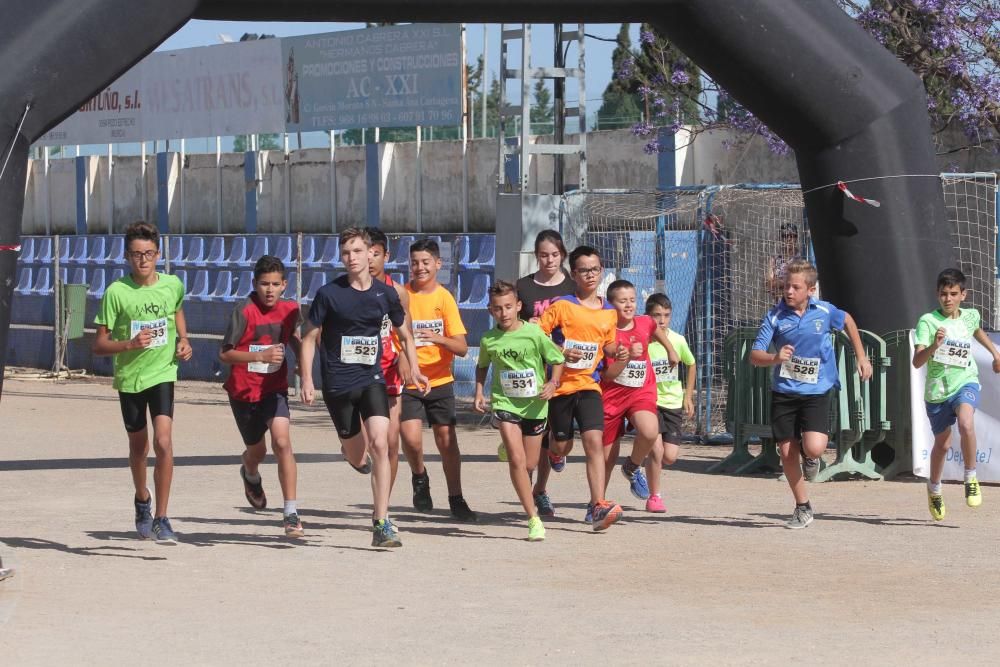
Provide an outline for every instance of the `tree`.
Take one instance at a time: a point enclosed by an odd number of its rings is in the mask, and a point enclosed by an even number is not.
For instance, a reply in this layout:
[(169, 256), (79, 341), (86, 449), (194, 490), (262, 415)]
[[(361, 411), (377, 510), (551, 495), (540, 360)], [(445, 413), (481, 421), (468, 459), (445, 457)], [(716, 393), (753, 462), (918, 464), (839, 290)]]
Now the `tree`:
[(553, 110), (551, 100), (551, 94), (546, 86), (544, 79), (538, 79), (533, 89), (533, 99), (529, 113), (530, 120), (533, 126), (534, 124), (548, 126), (540, 130), (543, 132), (549, 132), (552, 130), (553, 116)]
[[(279, 143), (277, 134), (258, 134), (257, 141), (259, 150), (277, 150), (281, 148)], [(238, 135), (234, 138), (233, 149), (234, 152), (246, 152), (250, 145), (250, 135)]]
[(629, 33), (630, 23), (622, 23), (617, 38), (617, 45), (612, 54), (612, 70), (615, 74), (609, 82), (602, 96), (602, 104), (597, 113), (597, 121), (594, 129), (611, 129), (629, 126), (642, 118), (642, 112), (639, 105), (638, 86), (631, 76), (631, 70), (626, 70), (634, 65), (634, 57)]

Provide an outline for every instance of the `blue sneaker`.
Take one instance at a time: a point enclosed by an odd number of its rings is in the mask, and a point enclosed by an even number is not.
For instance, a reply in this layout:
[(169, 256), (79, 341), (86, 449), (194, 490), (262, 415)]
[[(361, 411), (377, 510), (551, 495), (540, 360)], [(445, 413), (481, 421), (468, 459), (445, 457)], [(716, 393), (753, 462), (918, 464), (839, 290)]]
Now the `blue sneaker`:
[(155, 538), (156, 544), (170, 545), (174, 545), (178, 543), (177, 535), (173, 532), (170, 521), (166, 516), (153, 519), (152, 532)]
[(152, 539), (152, 533), (153, 521), (152, 512), (152, 495), (145, 501), (140, 501), (134, 498), (135, 516), (135, 526), (140, 539)]
[(586, 508), (586, 512), (584, 520), (588, 524), (593, 524), (593, 504), (588, 502)]
[(630, 483), (630, 492), (637, 498), (641, 500), (647, 500), (650, 495), (650, 490), (643, 470), (641, 466), (637, 466), (631, 474), (627, 471), (627, 467), (631, 462), (626, 459), (621, 466), (622, 473)]
[(557, 456), (547, 451), (551, 470), (558, 473), (564, 470), (566, 463), (566, 456)]
[(534, 496), (534, 500), (539, 516), (554, 516), (554, 507), (547, 493), (542, 493)]
[(379, 520), (373, 527), (372, 546), (382, 548), (394, 548), (402, 546), (394, 526), (390, 520), (388, 518)]

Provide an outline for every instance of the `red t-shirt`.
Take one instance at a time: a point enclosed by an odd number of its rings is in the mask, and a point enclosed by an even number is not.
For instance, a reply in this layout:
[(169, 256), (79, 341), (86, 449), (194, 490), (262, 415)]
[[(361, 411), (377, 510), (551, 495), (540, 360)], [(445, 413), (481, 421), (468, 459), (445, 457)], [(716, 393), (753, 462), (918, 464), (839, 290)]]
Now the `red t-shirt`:
[[(656, 323), (650, 316), (640, 315), (633, 318), (633, 327), (626, 330), (616, 328), (616, 343), (628, 348), (635, 342), (642, 344), (642, 356), (638, 358), (630, 358), (625, 369), (613, 380), (602, 379), (601, 384), (605, 405), (615, 404), (628, 405), (640, 398), (651, 399), (655, 404), (656, 396), (655, 375), (649, 358), (648, 345), (657, 327)], [(614, 357), (605, 357), (604, 364), (609, 365), (614, 361)]]
[[(254, 292), (234, 308), (222, 343), (223, 349), (235, 349), (239, 351), (259, 351), (258, 346), (268, 346), (279, 343), (287, 345), (302, 321), (299, 305), (293, 300), (280, 299), (272, 308), (264, 310)], [(259, 402), (265, 395), (288, 392), (287, 369), (287, 348), (286, 357), (280, 366), (273, 365), (240, 363), (232, 365), (230, 376), (223, 385), (231, 397), (244, 402)]]
[[(381, 361), (381, 366), (384, 373), (391, 367), (397, 364), (401, 345), (398, 340), (398, 336), (393, 328), (387, 314), (383, 319), (380, 331), (380, 336), (382, 348)], [(395, 284), (388, 275), (385, 275), (385, 284), (395, 289)]]

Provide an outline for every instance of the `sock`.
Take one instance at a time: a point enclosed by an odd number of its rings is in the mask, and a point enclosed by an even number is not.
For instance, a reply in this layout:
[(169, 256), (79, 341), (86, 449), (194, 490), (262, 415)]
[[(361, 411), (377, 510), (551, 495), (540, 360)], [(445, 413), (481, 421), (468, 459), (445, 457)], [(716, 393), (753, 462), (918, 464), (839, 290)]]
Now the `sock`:
[(810, 501), (807, 500), (805, 503), (797, 503), (795, 508), (799, 508), (804, 509), (811, 511), (812, 510)]
[(942, 492), (942, 486), (940, 481), (934, 482), (928, 480), (927, 486), (930, 493), (936, 495), (940, 495)]
[(622, 465), (625, 472), (631, 477), (635, 472), (638, 469), (639, 465), (632, 462), (630, 458), (626, 458)]
[(284, 515), (287, 516), (293, 514), (297, 514), (297, 500), (286, 500), (284, 503)]
[(971, 469), (964, 469), (964, 481), (967, 483), (972, 480), (977, 478), (976, 469), (975, 468)]
[(259, 484), (261, 481), (261, 476), (258, 470), (258, 474), (252, 475), (244, 470), (245, 474), (245, 478), (249, 483), (254, 484)]
[(414, 480), (427, 478), (428, 477), (428, 473), (426, 469), (421, 473), (413, 473), (412, 476)]
[(377, 519), (373, 518), (373, 526), (375, 527), (379, 527), (382, 521), (382, 519)]

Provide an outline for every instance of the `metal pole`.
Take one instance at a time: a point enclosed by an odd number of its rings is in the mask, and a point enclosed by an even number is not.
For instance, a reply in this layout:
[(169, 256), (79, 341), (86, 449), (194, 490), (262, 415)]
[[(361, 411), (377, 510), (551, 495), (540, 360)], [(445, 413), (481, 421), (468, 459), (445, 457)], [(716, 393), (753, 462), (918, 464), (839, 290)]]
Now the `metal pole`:
[(488, 72), (488, 26), (484, 22), (483, 27), (483, 69), (481, 75), (481, 138), (487, 138), (487, 92), (488, 88), (487, 84)]
[(49, 146), (43, 146), (43, 171), (44, 193), (44, 208), (45, 230), (46, 235), (51, 234), (51, 198), (50, 181), (50, 150)]
[(222, 176), (221, 159), (221, 136), (216, 136), (215, 140), (216, 152), (216, 188), (217, 208), (216, 212), (217, 232), (221, 234), (223, 231), (223, 216), (222, 212), (223, 202)]
[(421, 152), (422, 142), (421, 140), (422, 130), (421, 126), (416, 126), (416, 163), (417, 195), (416, 210), (417, 214), (416, 221), (416, 232), (422, 232), (422, 200), (423, 196), (422, 165)]
[(114, 227), (113, 223), (114, 217), (114, 191), (113, 168), (113, 144), (108, 143), (108, 168), (107, 172), (108, 178), (108, 198), (109, 206), (108, 229), (108, 235), (114, 234)]
[(530, 84), (531, 80), (528, 76), (528, 71), (531, 66), (531, 51), (530, 24), (522, 24), (523, 30), (521, 70), (521, 112), (520, 135), (520, 181), (521, 191), (527, 193), (530, 174), (530, 162), (531, 154), (529, 149), (530, 135), (530, 121), (531, 95)]
[[(303, 248), (303, 234), (301, 231), (296, 234), (296, 279), (295, 292), (296, 302), (301, 309), (303, 274), (302, 254)], [(301, 378), (299, 374), (295, 374), (295, 390), (297, 396), (301, 389)], [(331, 146), (331, 153), (332, 155), (333, 137), (333, 132), (330, 130)], [(295, 360), (300, 364), (300, 359)]]
[[(553, 142), (558, 145), (565, 144), (565, 95), (566, 79), (561, 77), (554, 77), (553, 82), (554, 87), (553, 104)], [(553, 174), (553, 193), (559, 195), (564, 194), (564, 157), (558, 154), (553, 156), (554, 169)], [(565, 60), (563, 48), (562, 33), (563, 24), (557, 22), (554, 26), (554, 68), (565, 68)]]
[(336, 139), (335, 133), (331, 130), (329, 133), (329, 170), (331, 221), (331, 232), (336, 234), (337, 228), (337, 194), (336, 171), (335, 155)]
[[(145, 141), (141, 142), (140, 187), (141, 209), (141, 216), (144, 221), (148, 218), (147, 203), (146, 163), (147, 162), (146, 145)], [(154, 153), (155, 151), (155, 141), (154, 143)]]
[(164, 256), (164, 271), (169, 274), (171, 272), (170, 259), (171, 255), (170, 250), (170, 244), (171, 238), (169, 234), (165, 234), (163, 238), (164, 240), (163, 244)]
[(54, 335), (54, 356), (53, 371), (58, 372), (61, 358), (60, 352), (61, 330), (60, 267), (60, 235), (56, 234), (53, 239), (53, 285), (54, 307), (53, 331)]
[(284, 186), (283, 190), (284, 202), (284, 210), (285, 234), (290, 233), (291, 225), (291, 203), (290, 199), (291, 195), (290, 189), (291, 171), (291, 166), (289, 148), (289, 137), (286, 131), (283, 138), (284, 176)]
[(179, 165), (178, 172), (178, 183), (180, 203), (181, 223), (180, 225), (181, 233), (186, 233), (186, 215), (184, 179), (184, 166), (186, 150), (184, 137), (180, 141)]
[(462, 134), (461, 138), (462, 154), (462, 207), (463, 233), (467, 233), (469, 229), (469, 203), (468, 180), (469, 173), (468, 154), (468, 142), (470, 113), (468, 102), (468, 87), (466, 57), (466, 26), (463, 22), (461, 29), (461, 53), (462, 75)]

